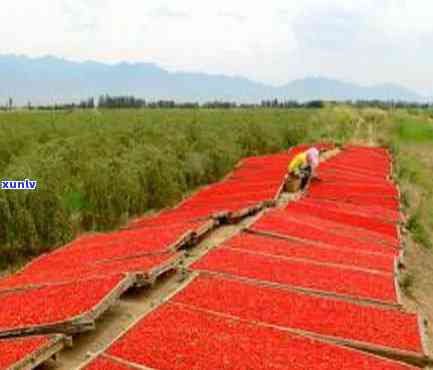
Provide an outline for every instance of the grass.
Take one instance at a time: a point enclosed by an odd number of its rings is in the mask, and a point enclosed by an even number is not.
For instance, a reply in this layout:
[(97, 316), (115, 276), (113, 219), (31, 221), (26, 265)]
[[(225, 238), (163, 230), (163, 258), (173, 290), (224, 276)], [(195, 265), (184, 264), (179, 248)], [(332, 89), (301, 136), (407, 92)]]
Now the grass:
[(432, 248), (433, 232), (433, 179), (432, 175), (433, 169), (433, 158), (432, 154), (433, 144), (433, 124), (429, 113), (412, 115), (406, 112), (399, 112), (393, 116), (395, 123), (391, 136), (391, 144), (394, 149), (397, 171), (397, 179), (400, 185), (403, 196), (403, 204), (408, 218), (407, 227), (416, 242), (428, 248)]
[(414, 113), (402, 110), (391, 113), (378, 109), (356, 109), (340, 105), (318, 110), (312, 109), (242, 109), (220, 110), (197, 109), (161, 110), (156, 109), (44, 112), (14, 112), (0, 113), (0, 179), (38, 179), (38, 190), (34, 192), (0, 191), (0, 267), (14, 264), (63, 244), (82, 232), (113, 229), (130, 217), (175, 204), (186, 194), (203, 185), (221, 179), (242, 157), (277, 152), (302, 142), (332, 141), (338, 144), (354, 143), (388, 145), (395, 151), (397, 174), (410, 222), (408, 226), (419, 243), (430, 247), (432, 238), (433, 202), (432, 156), (433, 138), (432, 118), (430, 112), (418, 111)]
[(420, 120), (416, 117), (412, 117), (406, 114), (404, 115), (398, 115), (396, 118), (396, 126), (395, 130), (399, 140), (405, 142), (420, 143), (433, 142), (433, 124), (432, 124), (424, 118)]

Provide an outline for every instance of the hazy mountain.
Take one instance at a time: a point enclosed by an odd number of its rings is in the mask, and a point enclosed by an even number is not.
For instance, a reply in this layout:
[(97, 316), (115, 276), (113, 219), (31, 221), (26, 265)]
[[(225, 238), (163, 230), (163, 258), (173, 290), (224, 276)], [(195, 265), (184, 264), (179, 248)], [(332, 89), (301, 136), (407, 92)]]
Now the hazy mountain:
[(280, 88), (280, 96), (293, 96), (300, 100), (322, 99), (339, 100), (354, 100), (358, 99), (363, 100), (369, 99), (390, 100), (415, 101), (421, 101), (425, 99), (422, 96), (404, 87), (394, 84), (387, 84), (368, 86), (362, 86), (350, 83), (324, 78), (304, 78), (306, 79), (295, 80)]
[(4, 104), (10, 95), (16, 104), (26, 104), (29, 100), (34, 104), (44, 104), (52, 102), (73, 102), (82, 99), (107, 93), (111, 95), (134, 95), (148, 100), (161, 99), (174, 99), (180, 101), (205, 101), (217, 99), (232, 100), (243, 102), (255, 102), (265, 99), (274, 98), (296, 100), (330, 99), (334, 100), (367, 99), (422, 101), (424, 97), (406, 88), (392, 84), (364, 86), (323, 78), (308, 78), (296, 80), (279, 87), (274, 87), (252, 81), (245, 78), (197, 73), (169, 72), (153, 64), (145, 63), (122, 63), (111, 65), (95, 62), (73, 62), (53, 57), (31, 58), (13, 55), (0, 55), (0, 104)]

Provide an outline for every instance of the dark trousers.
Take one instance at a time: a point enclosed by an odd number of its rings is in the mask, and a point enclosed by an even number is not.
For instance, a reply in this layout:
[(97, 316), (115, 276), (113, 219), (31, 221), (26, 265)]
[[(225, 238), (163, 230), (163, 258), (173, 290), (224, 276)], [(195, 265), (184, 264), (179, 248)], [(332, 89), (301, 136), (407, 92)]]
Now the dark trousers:
[(301, 185), (301, 189), (304, 189), (308, 183), (309, 180), (312, 174), (312, 171), (311, 166), (307, 166), (309, 167), (302, 168), (300, 172)]

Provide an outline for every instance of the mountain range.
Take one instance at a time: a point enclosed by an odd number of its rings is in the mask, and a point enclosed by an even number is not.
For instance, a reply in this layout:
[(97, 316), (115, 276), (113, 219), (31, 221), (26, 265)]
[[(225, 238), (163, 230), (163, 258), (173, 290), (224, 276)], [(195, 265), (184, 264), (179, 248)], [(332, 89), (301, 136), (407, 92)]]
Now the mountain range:
[(426, 101), (425, 97), (407, 88), (394, 84), (386, 84), (365, 86), (322, 77), (311, 77), (295, 80), (278, 87), (252, 81), (246, 78), (200, 73), (170, 72), (152, 63), (128, 63), (124, 62), (112, 65), (92, 61), (76, 62), (50, 56), (37, 58), (15, 55), (0, 55), (0, 105), (4, 104), (10, 96), (16, 105), (33, 104), (42, 104), (75, 102), (92, 96), (96, 97), (105, 94), (116, 96), (121, 95), (133, 95), (150, 101), (160, 99), (172, 99), (180, 102), (220, 100), (242, 102), (258, 102), (263, 99), (278, 99), (304, 101), (319, 99), (328, 100), (397, 100), (415, 102)]

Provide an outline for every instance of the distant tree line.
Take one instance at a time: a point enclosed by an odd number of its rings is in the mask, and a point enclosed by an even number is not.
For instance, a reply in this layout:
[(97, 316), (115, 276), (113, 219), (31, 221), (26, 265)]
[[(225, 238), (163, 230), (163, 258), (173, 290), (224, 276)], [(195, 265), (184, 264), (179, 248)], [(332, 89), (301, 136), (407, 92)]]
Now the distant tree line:
[[(86, 109), (94, 109), (96, 106), (94, 97), (88, 98), (90, 99), (80, 101), (79, 103), (74, 103), (60, 104), (56, 103), (52, 105), (34, 105), (30, 102), (28, 102), (26, 108), (29, 110), (45, 110), (49, 111), (56, 110), (63, 110)], [(0, 110), (8, 110), (8, 107), (0, 107)], [(11, 106), (9, 110), (13, 109)]]
[[(353, 101), (346, 102), (347, 104), (361, 108), (371, 107), (378, 108), (386, 109), (395, 108), (399, 108), (422, 109), (429, 109), (433, 108), (433, 102), (427, 103), (408, 102), (400, 101), (392, 101), (370, 100), (357, 100), (359, 101), (351, 102)], [(333, 103), (338, 104), (337, 101)]]
[[(345, 101), (315, 100), (304, 102), (299, 102), (295, 100), (281, 100), (277, 99), (263, 100), (259, 103), (240, 103), (228, 101), (217, 100), (203, 103), (193, 102), (177, 102), (174, 100), (162, 100), (150, 101), (132, 96), (111, 96), (107, 94), (99, 97), (96, 103), (94, 97), (75, 103), (33, 106), (30, 101), (27, 105), (27, 109), (31, 110), (35, 109), (40, 110), (63, 110), (86, 109), (95, 109), (96, 107), (105, 109), (140, 108), (169, 109), (196, 109), (200, 108), (215, 109), (249, 108), (269, 108), (288, 109), (305, 108), (309, 109), (322, 108), (326, 105), (333, 105), (344, 104), (359, 108), (371, 107), (385, 109), (407, 108), (408, 109), (433, 109), (433, 103), (422, 103), (398, 101), (367, 100)], [(0, 110), (6, 111), (14, 109), (13, 101), (10, 97), (4, 106), (0, 106)]]
[(143, 99), (137, 98), (133, 96), (120, 96), (114, 97), (107, 95), (101, 95), (98, 100), (98, 107), (103, 108), (139, 108), (146, 107), (146, 101)]
[(263, 100), (260, 105), (261, 107), (270, 108), (281, 108), (285, 109), (298, 108), (323, 108), (325, 104), (325, 102), (320, 100), (315, 100), (303, 103), (298, 102), (294, 100), (282, 100), (274, 99), (272, 100)]
[(13, 100), (10, 96), (7, 100), (6, 104), (4, 106), (0, 106), (0, 110), (5, 111), (10, 111), (14, 109), (14, 105)]

